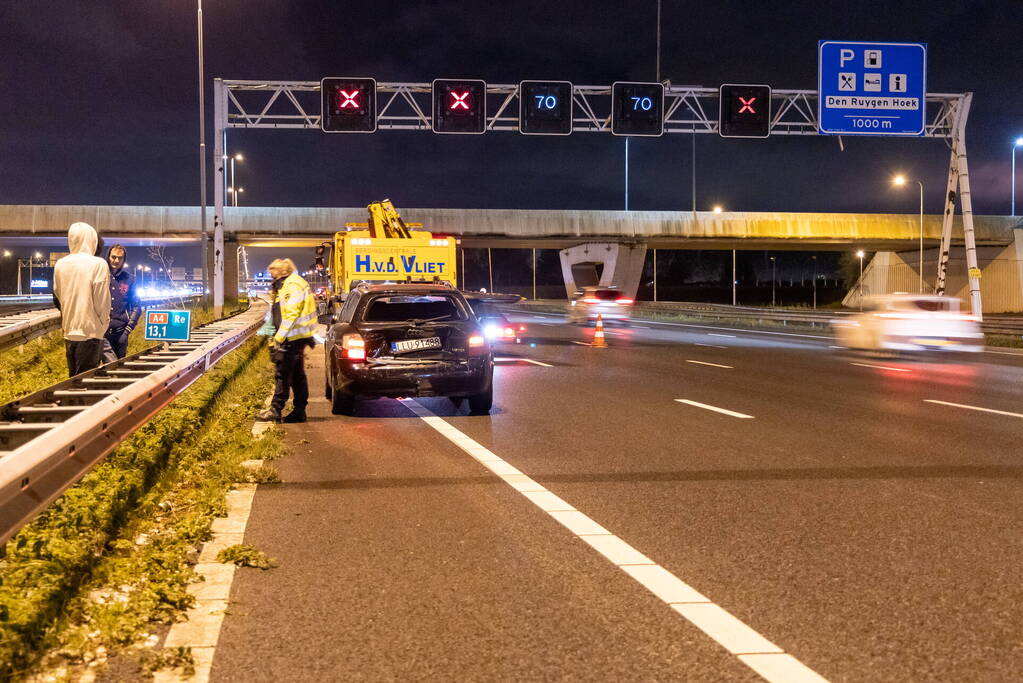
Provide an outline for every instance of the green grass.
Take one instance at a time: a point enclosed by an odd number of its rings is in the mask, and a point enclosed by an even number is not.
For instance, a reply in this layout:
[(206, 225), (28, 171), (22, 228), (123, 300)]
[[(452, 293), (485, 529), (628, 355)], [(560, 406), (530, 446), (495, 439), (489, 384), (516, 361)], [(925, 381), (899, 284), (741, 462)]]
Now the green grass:
[(80, 667), (118, 653), (135, 658), (140, 669), (188, 665), (190, 653), (161, 652), (142, 647), (158, 625), (174, 622), (194, 602), (185, 588), (195, 578), (191, 565), (198, 545), (209, 537), (210, 523), (226, 512), (224, 495), (234, 481), (245, 481), (248, 475), (239, 463), (250, 458), (270, 459), (279, 456), (283, 447), (280, 432), (274, 430), (259, 440), (250, 435), (251, 418), (272, 387), (272, 369), (265, 359), (262, 340), (251, 340), (227, 357), (109, 455), (104, 461), (7, 543), (7, 556), (0, 561), (0, 679), (19, 678), (33, 671)]

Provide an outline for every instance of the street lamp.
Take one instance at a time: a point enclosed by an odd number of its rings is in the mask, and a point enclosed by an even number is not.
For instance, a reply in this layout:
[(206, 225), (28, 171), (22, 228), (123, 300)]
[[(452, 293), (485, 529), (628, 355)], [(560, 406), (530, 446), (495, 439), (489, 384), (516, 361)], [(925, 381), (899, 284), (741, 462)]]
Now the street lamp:
[(1023, 146), (1023, 137), (1019, 137), (1014, 142), (1012, 149), (1012, 157), (1011, 190), (1012, 205), (1011, 206), (1012, 216), (1016, 216), (1015, 207), (1015, 153), (1017, 148)]
[[(923, 185), (921, 181), (915, 180), (919, 187), (919, 292), (923, 294)], [(906, 178), (901, 174), (894, 177), (892, 183), (897, 186), (902, 186), (906, 184)]]
[(714, 205), (712, 209), (713, 213), (722, 213), (723, 209), (721, 205)]
[(776, 260), (774, 256), (769, 257), (772, 264), (772, 307), (774, 307), (776, 303), (775, 293), (776, 281)]
[(237, 192), (234, 187), (228, 187), (227, 192), (232, 195), (232, 205), (237, 208), (238, 204), (238, 195), (244, 192), (244, 188), (242, 187), (237, 188)]
[(860, 310), (862, 310), (863, 306), (862, 281), (863, 271), (863, 261), (865, 254), (863, 250), (859, 250), (855, 253), (859, 260), (860, 270), (858, 284), (858, 293)]

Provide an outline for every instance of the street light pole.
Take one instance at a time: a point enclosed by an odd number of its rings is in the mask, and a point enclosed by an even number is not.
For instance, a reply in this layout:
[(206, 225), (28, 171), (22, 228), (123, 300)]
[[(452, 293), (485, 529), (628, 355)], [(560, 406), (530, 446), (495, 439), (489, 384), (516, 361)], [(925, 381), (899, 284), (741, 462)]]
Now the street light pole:
[(1011, 178), (1011, 215), (1016, 216), (1015, 205), (1015, 189), (1016, 185), (1015, 176), (1015, 154), (1018, 147), (1023, 146), (1023, 136), (1015, 140), (1012, 150), (1011, 157), (1011, 165), (1012, 169)]
[(923, 185), (922, 181), (916, 180), (919, 187), (919, 271), (919, 293), (923, 293), (924, 289), (923, 268)]
[(813, 309), (816, 310), (817, 306), (817, 256), (812, 254), (813, 268)]
[(858, 287), (859, 309), (863, 310), (863, 300), (862, 285), (863, 267), (864, 251), (858, 250), (855, 255), (859, 258), (860, 271), (859, 274)]
[(201, 257), (203, 292), (202, 298), (204, 310), (208, 310), (208, 302), (207, 295), (209, 282), (207, 264), (207, 238), (206, 205), (207, 200), (205, 126), (203, 35), (203, 25), (202, 0), (197, 0), (198, 63), (200, 131), (200, 164), (201, 206)]
[(770, 259), (772, 263), (772, 307), (776, 307), (776, 299), (775, 295), (776, 283), (776, 258), (772, 256)]

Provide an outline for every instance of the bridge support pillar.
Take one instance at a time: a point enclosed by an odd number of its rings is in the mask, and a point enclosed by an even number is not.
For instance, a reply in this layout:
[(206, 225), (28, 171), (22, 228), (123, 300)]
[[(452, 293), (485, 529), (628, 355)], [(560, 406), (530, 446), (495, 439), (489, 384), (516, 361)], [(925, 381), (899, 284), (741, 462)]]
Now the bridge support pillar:
[[(1006, 247), (979, 247), (975, 249), (977, 267), (981, 270), (981, 278), (984, 282), (983, 313), (1023, 312), (1023, 228), (1013, 229), (1013, 242)], [(853, 285), (843, 300), (843, 305), (855, 308), (861, 305), (860, 292), (864, 297), (898, 292), (915, 293), (919, 290), (918, 252), (883, 252), (877, 252), (865, 267), (861, 281)], [(968, 272), (968, 254), (963, 247), (955, 247), (943, 252), (939, 249), (927, 249), (924, 254), (924, 293), (933, 293), (936, 284), (928, 275), (943, 253), (947, 267), (946, 294), (962, 299), (967, 308), (972, 307), (971, 284)]]
[(585, 243), (561, 250), (560, 255), (567, 296), (571, 297), (574, 292), (584, 286), (596, 286), (615, 287), (634, 300), (641, 280), (647, 247), (645, 243)]

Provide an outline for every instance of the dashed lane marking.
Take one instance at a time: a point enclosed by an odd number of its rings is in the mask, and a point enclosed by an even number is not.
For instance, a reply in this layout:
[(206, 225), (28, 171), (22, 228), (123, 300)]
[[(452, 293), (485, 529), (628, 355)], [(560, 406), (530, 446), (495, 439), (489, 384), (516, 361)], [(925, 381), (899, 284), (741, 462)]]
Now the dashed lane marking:
[(523, 362), (532, 364), (543, 367), (554, 367), (553, 365), (540, 361), (528, 358), (508, 357), (497, 357), (493, 361), (503, 363), (514, 363)]
[(733, 369), (733, 366), (708, 362), (687, 359), (686, 362), (689, 363), (702, 365), (715, 367), (727, 369)]
[(732, 338), (736, 338), (736, 335), (725, 334), (713, 333), (708, 333), (708, 336), (725, 337)]
[(589, 346), (593, 345), (589, 342), (580, 341), (576, 340), (573, 340), (572, 343), (580, 345)]
[(910, 369), (903, 368), (899, 368), (888, 366), (884, 366), (852, 362), (851, 365), (861, 367), (866, 367), (891, 371), (900, 372), (911, 372)]
[(662, 601), (766, 680), (775, 683), (827, 683), (825, 679), (691, 586), (574, 507), (414, 400), (403, 398), (402, 403), (431, 427), (508, 484)]
[(673, 399), (677, 402), (727, 415), (738, 418), (745, 419), (754, 419), (754, 416), (698, 402), (686, 399)]
[(721, 345), (708, 344), (700, 343), (694, 343), (695, 346), (714, 348), (723, 349), (728, 349), (729, 347)]
[(1023, 414), (969, 405), (929, 399), (924, 399), (925, 402), (954, 407), (990, 413), (1019, 418), (1023, 418)]

